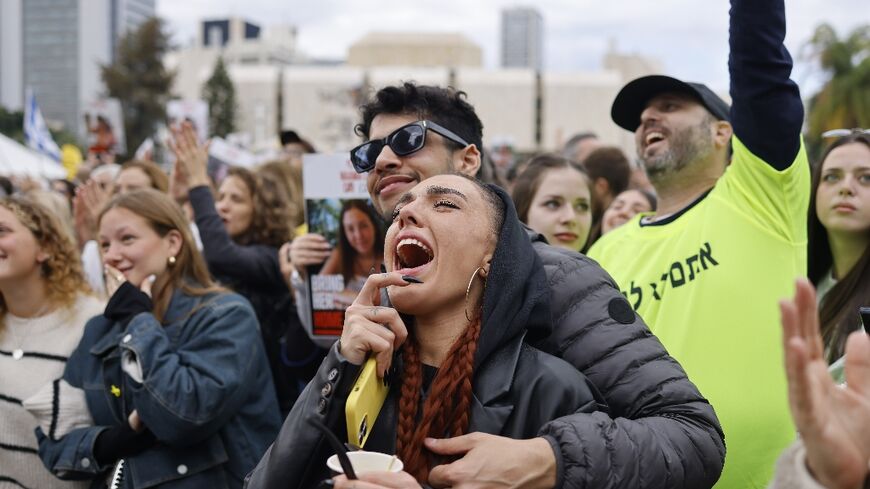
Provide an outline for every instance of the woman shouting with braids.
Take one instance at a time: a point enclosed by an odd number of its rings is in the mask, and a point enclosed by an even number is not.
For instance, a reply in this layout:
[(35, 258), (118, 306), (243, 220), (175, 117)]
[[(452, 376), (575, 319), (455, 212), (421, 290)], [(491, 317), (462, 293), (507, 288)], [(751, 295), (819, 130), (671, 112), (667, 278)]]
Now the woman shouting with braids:
[[(525, 340), (546, 333), (550, 327), (549, 297), (545, 274), (507, 195), (502, 191), (458, 175), (440, 175), (421, 182), (399, 201), (386, 237), (384, 261), (388, 272), (370, 276), (353, 305), (347, 308), (343, 336), (332, 348), (285, 422), (279, 437), (247, 480), (247, 488), (312, 487), (329, 475), (324, 461), (332, 454), (319, 432), (310, 428), (311, 419), (322, 421), (340, 437), (346, 436), (344, 402), (367, 355), (375, 355), (379, 374), (392, 380), (389, 395), (369, 434), (365, 450), (396, 454), (404, 463), (405, 473), (362, 475), (357, 487), (375, 483), (393, 488), (427, 484), (430, 470), (444, 462), (426, 449), (427, 439), (453, 437), (476, 431), (518, 438), (534, 438), (544, 423), (570, 413), (606, 409), (598, 393), (580, 372), (561, 360), (530, 347)], [(380, 306), (381, 292), (386, 290), (392, 307)], [(342, 476), (334, 481), (337, 488), (346, 482)]]

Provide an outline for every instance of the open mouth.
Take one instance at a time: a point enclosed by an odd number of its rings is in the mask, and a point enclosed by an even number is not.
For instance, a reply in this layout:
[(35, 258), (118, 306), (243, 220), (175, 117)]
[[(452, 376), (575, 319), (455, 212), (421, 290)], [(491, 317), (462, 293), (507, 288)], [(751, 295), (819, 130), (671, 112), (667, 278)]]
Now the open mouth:
[(434, 254), (428, 246), (419, 240), (412, 238), (404, 238), (397, 243), (396, 251), (397, 269), (409, 272), (414, 271), (431, 263), (434, 258)]
[(647, 133), (643, 143), (647, 146), (663, 141), (665, 138), (663, 133), (658, 131), (652, 131)]

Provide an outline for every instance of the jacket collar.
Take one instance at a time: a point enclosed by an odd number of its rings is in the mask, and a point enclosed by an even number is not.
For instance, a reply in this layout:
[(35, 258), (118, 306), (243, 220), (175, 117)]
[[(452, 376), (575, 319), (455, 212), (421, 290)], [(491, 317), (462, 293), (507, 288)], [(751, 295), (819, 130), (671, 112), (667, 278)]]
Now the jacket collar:
[(112, 322), (101, 315), (94, 318), (97, 326), (92, 326), (99, 331), (96, 332), (98, 339), (88, 351), (93, 355), (100, 357), (104, 356), (110, 349), (115, 348), (119, 345), (122, 337), (123, 331), (119, 323)]
[(478, 431), (492, 433), (501, 433), (503, 428), (514, 408), (510, 394), (525, 335), (521, 334), (495, 352), (483, 365), (479, 366), (475, 374), (471, 421), (468, 432)]

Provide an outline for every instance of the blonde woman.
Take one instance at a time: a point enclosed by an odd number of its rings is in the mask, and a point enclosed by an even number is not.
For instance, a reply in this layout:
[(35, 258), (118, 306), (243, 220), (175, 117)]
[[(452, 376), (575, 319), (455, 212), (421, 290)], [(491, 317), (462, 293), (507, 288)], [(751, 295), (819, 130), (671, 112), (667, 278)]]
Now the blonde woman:
[(168, 195), (150, 188), (115, 196), (98, 216), (98, 235), (110, 298), (103, 314), (88, 321), (81, 341), (71, 356), (62, 380), (82, 392), (93, 422), (54, 436), (42, 426), (37, 432), (40, 457), (57, 477), (92, 480), (91, 488), (103, 487), (107, 470), (124, 460), (122, 489), (153, 487), (226, 489), (242, 487), (242, 478), (254, 465), (280, 428), (279, 411), (266, 358), (259, 336), (256, 317), (248, 301), (214, 284), (202, 256), (196, 248), (183, 212)]
[(79, 256), (71, 236), (49, 210), (32, 200), (18, 197), (0, 198), (0, 480), (22, 487), (37, 488), (85, 487), (84, 483), (60, 481), (47, 471), (37, 454), (37, 441), (33, 434), (38, 422), (22, 406), (22, 401), (32, 396), (44, 385), (61, 376), (68, 357), (79, 342), (88, 319), (101, 313), (103, 304), (91, 294), (83, 278)]

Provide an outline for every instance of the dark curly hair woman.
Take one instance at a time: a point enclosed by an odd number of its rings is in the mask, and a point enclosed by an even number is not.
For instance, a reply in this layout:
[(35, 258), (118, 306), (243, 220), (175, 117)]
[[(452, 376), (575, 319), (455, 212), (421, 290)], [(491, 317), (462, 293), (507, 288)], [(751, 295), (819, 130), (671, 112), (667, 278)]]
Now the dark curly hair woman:
[(248, 299), (257, 314), (265, 347), (272, 371), (282, 414), (287, 414), (304, 386), (314, 373), (325, 352), (315, 346), (299, 324), (292, 297), (280, 271), (278, 257), (278, 248), (292, 237), (289, 216), (289, 204), (276, 181), (242, 168), (232, 168), (219, 186), (216, 201), (206, 171), (207, 153), (205, 147), (198, 142), (192, 129), (186, 126), (176, 132), (173, 147), (177, 158), (172, 185), (187, 185), (189, 199), (203, 244), (203, 252), (210, 271), (216, 279)]

